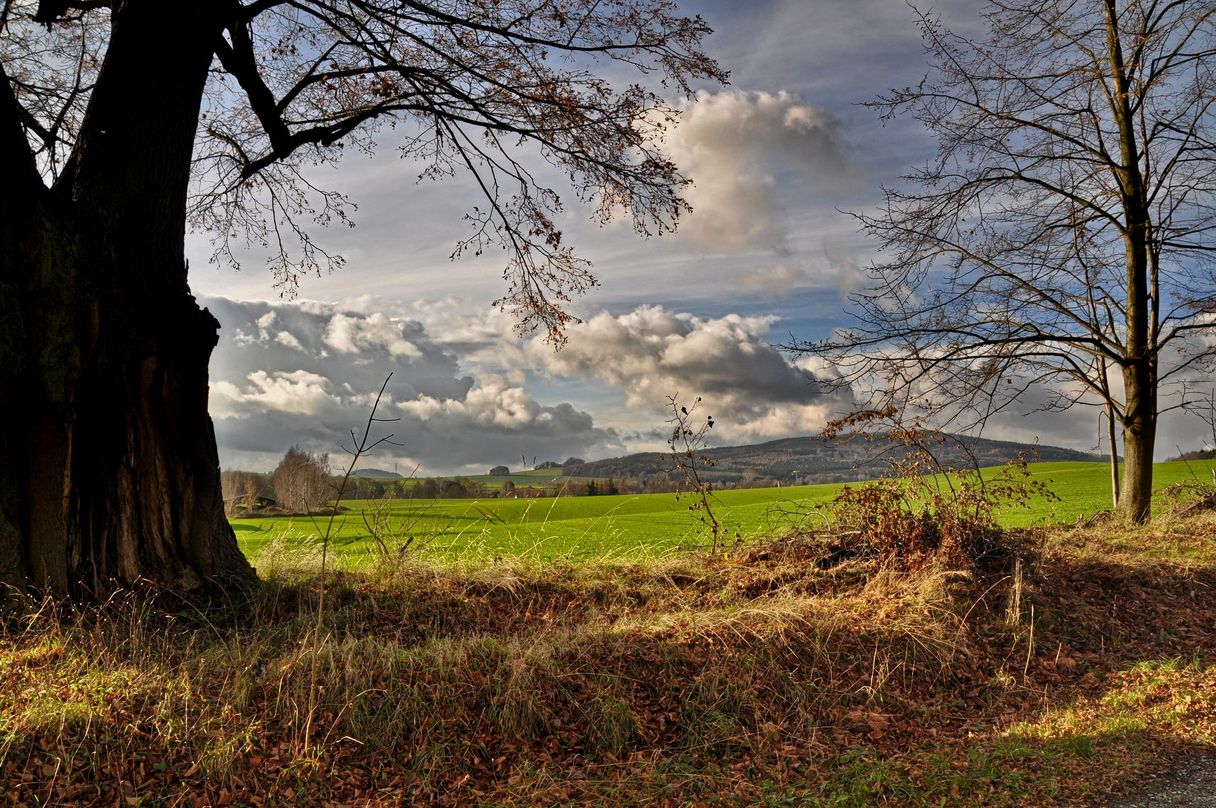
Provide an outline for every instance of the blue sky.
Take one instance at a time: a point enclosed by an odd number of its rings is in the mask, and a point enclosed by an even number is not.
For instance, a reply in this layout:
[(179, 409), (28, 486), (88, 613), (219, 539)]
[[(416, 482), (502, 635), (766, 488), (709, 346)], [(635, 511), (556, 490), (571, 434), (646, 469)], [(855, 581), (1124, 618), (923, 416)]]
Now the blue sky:
[[(826, 393), (814, 380), (832, 371), (785, 355), (774, 347), (795, 338), (815, 338), (848, 323), (844, 301), (875, 252), (843, 210), (863, 211), (877, 203), (881, 186), (932, 153), (933, 143), (909, 121), (882, 122), (861, 103), (890, 88), (916, 82), (926, 67), (912, 10), (900, 0), (683, 0), (681, 10), (703, 15), (715, 30), (706, 47), (733, 74), (729, 88), (703, 87), (666, 146), (695, 183), (688, 196), (695, 210), (674, 236), (642, 241), (626, 226), (599, 227), (573, 206), (562, 222), (568, 241), (592, 262), (602, 284), (574, 306), (584, 323), (571, 329), (569, 346), (557, 355), (538, 340), (515, 335), (510, 319), (489, 306), (503, 291), (500, 255), (453, 262), (447, 258), (464, 231), (463, 214), (477, 200), (468, 182), (417, 183), (417, 167), (394, 157), (389, 141), (376, 157), (349, 156), (336, 168), (318, 169), (315, 180), (348, 193), (357, 205), (356, 228), (317, 233), (318, 241), (348, 258), (345, 269), (304, 281), (295, 301), (282, 300), (254, 255), (239, 273), (207, 263), (211, 248), (201, 233), (189, 239), (192, 287), (222, 322), (221, 341), (212, 361), (212, 409), (224, 466), (267, 470), (291, 444), (336, 455), (348, 430), (364, 419), (369, 396), (392, 371), (387, 414), (401, 418), (392, 428), (400, 445), (370, 462), (420, 468), (422, 473), (477, 473), (501, 463), (518, 466), (521, 458), (597, 457), (662, 447), (667, 395), (702, 396), (722, 444), (812, 433), (853, 404), (848, 395)], [(1005, 416), (986, 435), (1090, 448), (1096, 443), (1092, 410), (1059, 415)], [(976, 0), (948, 0), (933, 6), (951, 26), (964, 30), (980, 24)], [(1197, 423), (1175, 418), (1159, 442), (1166, 452), (1202, 439)]]

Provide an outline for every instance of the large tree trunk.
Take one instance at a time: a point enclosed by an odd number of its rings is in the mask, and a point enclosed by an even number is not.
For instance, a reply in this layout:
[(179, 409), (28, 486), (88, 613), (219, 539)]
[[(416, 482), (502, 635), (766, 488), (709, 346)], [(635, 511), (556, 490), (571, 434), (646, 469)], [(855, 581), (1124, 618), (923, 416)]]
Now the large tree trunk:
[(6, 500), (20, 502), (20, 551), (0, 554), (10, 583), (24, 577), (37, 588), (60, 595), (95, 596), (117, 585), (144, 582), (185, 592), (207, 583), (225, 587), (250, 581), (251, 574), (224, 516), (214, 435), (207, 411), (207, 367), (219, 324), (185, 292), (139, 286), (140, 273), (122, 271), (124, 264), (105, 253), (121, 251), (121, 245), (104, 245), (62, 234), (73, 228), (56, 227), (54, 213), (40, 210), (32, 224), (42, 234), (21, 240), (23, 265), (42, 269), (21, 292), (23, 332), (5, 336), (24, 345), (22, 395), (5, 414), (5, 424), (14, 428), (5, 444)]
[(187, 288), (183, 245), (185, 198), (192, 144), (218, 20), (186, 3), (128, 0), (117, 5), (111, 42), (71, 164), (52, 190), (26, 182), (2, 201), (0, 269), (0, 416), (0, 578), (11, 584), (74, 597), (94, 597), (118, 585), (146, 583), (177, 591), (245, 586), (255, 579), (224, 516), (214, 433), (207, 412), (207, 366), (219, 323), (196, 305)]

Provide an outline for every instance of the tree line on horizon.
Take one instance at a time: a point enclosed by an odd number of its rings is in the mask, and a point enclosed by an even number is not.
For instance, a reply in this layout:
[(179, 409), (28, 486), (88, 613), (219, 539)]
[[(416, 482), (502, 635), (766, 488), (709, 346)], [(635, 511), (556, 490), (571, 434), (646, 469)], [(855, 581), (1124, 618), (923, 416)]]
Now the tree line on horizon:
[[(347, 482), (344, 495), (345, 500), (398, 499), (528, 498), (567, 496), (594, 496), (630, 493), (667, 493), (676, 491), (676, 481), (668, 474), (600, 478), (567, 477), (558, 482), (518, 484), (509, 479), (496, 486), (466, 476), (409, 478), (367, 477), (352, 475)], [(327, 507), (334, 499), (339, 489), (340, 476), (331, 468), (327, 454), (312, 453), (293, 445), (272, 472), (221, 470), (221, 482), (226, 514), (230, 517), (253, 513), (309, 513)]]

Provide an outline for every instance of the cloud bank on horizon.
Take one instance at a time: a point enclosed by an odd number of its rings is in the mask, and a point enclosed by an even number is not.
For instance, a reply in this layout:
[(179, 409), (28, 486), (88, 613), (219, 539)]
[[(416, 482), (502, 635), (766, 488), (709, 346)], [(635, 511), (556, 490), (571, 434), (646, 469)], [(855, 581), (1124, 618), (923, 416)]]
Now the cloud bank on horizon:
[[(464, 325), (433, 333), (420, 319), (359, 309), (357, 304), (281, 303), (205, 298), (201, 301), (225, 324), (212, 366), (211, 404), (222, 460), (229, 467), (269, 468), (290, 445), (336, 455), (350, 429), (362, 423), (385, 376), (393, 374), (379, 413), (401, 448), (385, 449), (379, 461), (433, 473), (471, 473), (525, 456), (559, 460), (568, 456), (599, 457), (661, 446), (667, 396), (703, 396), (722, 425), (719, 440), (742, 441), (809, 433), (846, 408), (847, 398), (825, 392), (815, 375), (782, 355), (762, 337), (772, 318), (737, 316), (703, 318), (648, 305), (616, 317), (604, 311), (571, 328), (567, 348), (556, 354), (539, 336), (522, 342), (511, 332), (511, 321), (496, 312), (467, 314)], [(542, 403), (530, 389), (572, 379), (596, 388), (624, 418), (604, 420), (569, 401)]]

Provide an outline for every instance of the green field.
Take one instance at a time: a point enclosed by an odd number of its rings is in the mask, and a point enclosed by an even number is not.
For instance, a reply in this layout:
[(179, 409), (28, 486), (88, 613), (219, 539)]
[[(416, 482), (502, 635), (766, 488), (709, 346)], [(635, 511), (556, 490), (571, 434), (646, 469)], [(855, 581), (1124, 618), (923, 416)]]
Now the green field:
[(531, 469), (515, 471), (507, 475), (465, 475), (460, 478), (488, 485), (501, 484), (509, 479), (517, 485), (561, 485), (565, 479), (562, 468), (550, 468), (548, 469)]
[[(331, 551), (343, 566), (358, 566), (370, 560), (376, 550), (364, 521), (378, 511), (387, 546), (397, 546), (412, 537), (411, 549), (432, 556), (462, 561), (503, 557), (540, 559), (645, 558), (709, 547), (708, 530), (687, 507), (693, 500), (668, 494), (526, 499), (350, 501), (335, 520), (331, 534)], [(823, 514), (815, 508), (827, 502), (841, 489), (840, 484), (736, 490), (716, 492), (711, 504), (731, 537), (737, 533), (745, 539), (781, 534), (800, 524), (823, 524)], [(1032, 478), (1045, 481), (1058, 499), (1036, 498), (1025, 507), (1007, 510), (999, 516), (1004, 524), (1014, 527), (1074, 521), (1109, 507), (1109, 469), (1104, 463), (1042, 463), (1031, 465)], [(326, 519), (287, 516), (237, 519), (232, 522), (242, 548), (257, 562), (274, 554), (313, 553), (326, 529)], [(1182, 481), (1211, 481), (1216, 461), (1157, 464), (1155, 475), (1157, 489)]]
[[(562, 468), (551, 468), (549, 469), (521, 470), (505, 475), (460, 475), (440, 479), (458, 479), (483, 485), (489, 488), (501, 488), (508, 480), (517, 486), (550, 486), (559, 487), (576, 479), (582, 481), (591, 478), (574, 478), (563, 476)], [(419, 481), (407, 478), (401, 481), (408, 486)], [(384, 478), (383, 482), (394, 482), (393, 478)]]

